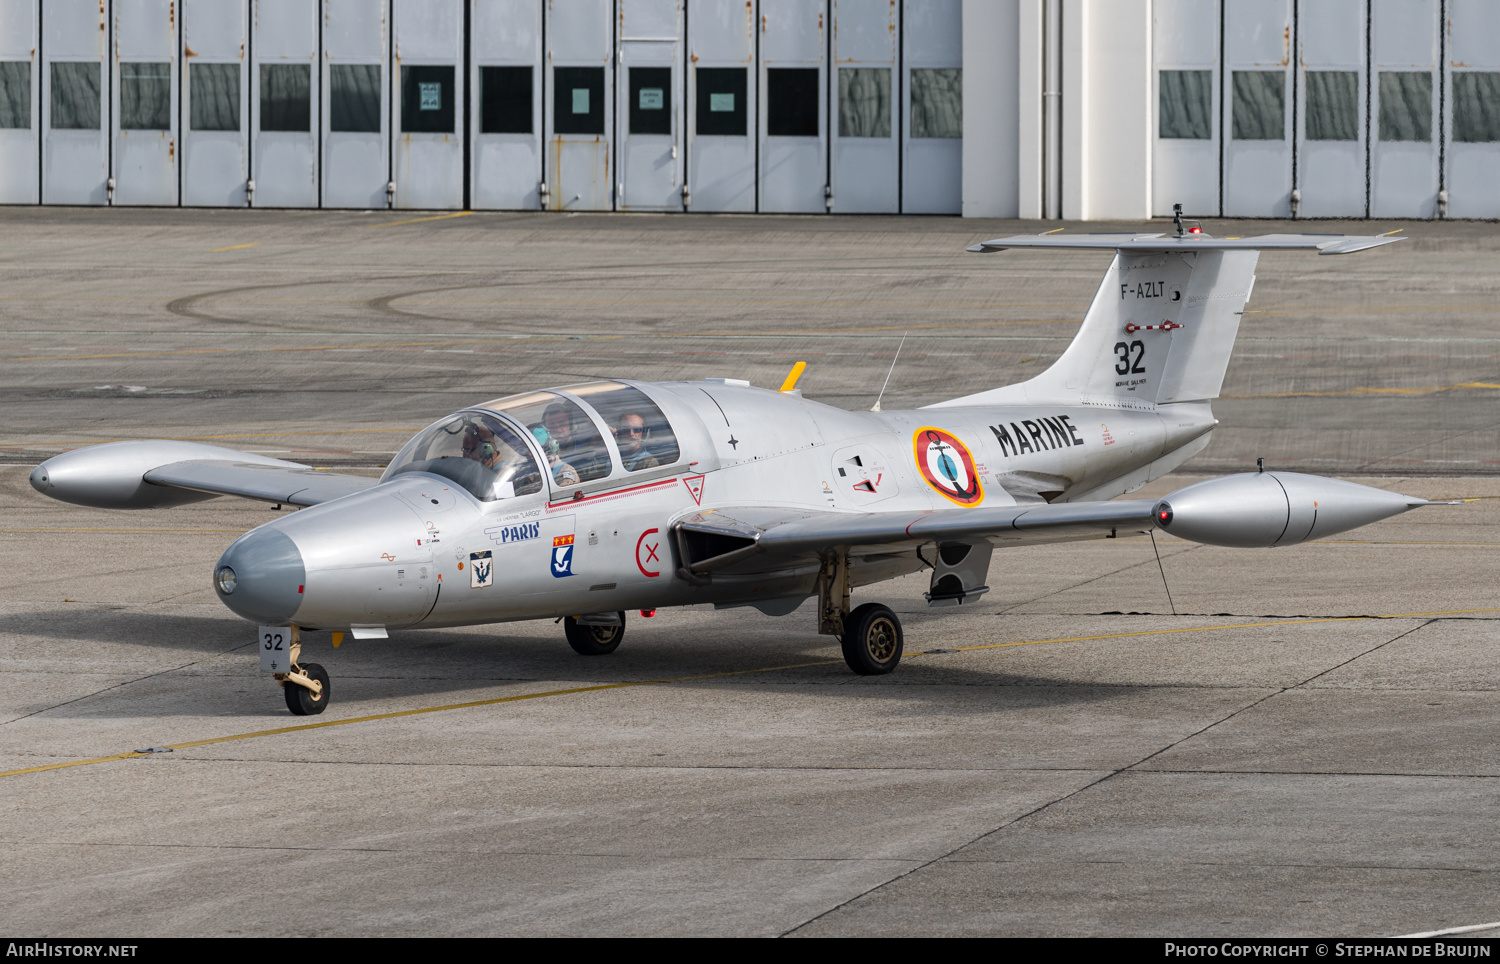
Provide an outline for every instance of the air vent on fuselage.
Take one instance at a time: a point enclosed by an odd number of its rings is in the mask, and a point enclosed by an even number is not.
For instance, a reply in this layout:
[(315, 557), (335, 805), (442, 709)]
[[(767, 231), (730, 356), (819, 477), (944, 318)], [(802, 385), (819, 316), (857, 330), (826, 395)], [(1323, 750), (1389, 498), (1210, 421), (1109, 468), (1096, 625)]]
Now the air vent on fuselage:
[(746, 527), (716, 524), (700, 521), (684, 521), (674, 526), (674, 532), (683, 567), (695, 574), (703, 574), (729, 565), (752, 554), (758, 545), (759, 531)]

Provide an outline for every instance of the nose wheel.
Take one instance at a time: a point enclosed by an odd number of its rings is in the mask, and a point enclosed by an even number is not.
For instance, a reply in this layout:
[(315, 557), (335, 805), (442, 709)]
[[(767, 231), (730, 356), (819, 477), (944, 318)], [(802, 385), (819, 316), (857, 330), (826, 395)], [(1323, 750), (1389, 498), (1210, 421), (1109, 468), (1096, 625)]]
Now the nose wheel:
[[(331, 693), (328, 673), (320, 664), (306, 663), (294, 668), (295, 672), (287, 676), (283, 681), (284, 695), (287, 707), (293, 715), (304, 716), (320, 714), (328, 705)], [(317, 683), (316, 689), (301, 683), (302, 679)]]
[[(590, 656), (606, 655), (616, 651), (623, 637), (625, 622), (625, 612), (577, 617), (566, 617), (563, 622), (567, 641), (574, 651), (581, 655)], [(615, 621), (611, 624), (603, 621), (612, 615)]]
[(892, 610), (882, 604), (868, 603), (856, 608), (843, 617), (844, 630), (841, 639), (843, 655), (849, 668), (860, 675), (882, 675), (891, 673), (899, 663), (904, 649), (904, 637), (899, 619)]

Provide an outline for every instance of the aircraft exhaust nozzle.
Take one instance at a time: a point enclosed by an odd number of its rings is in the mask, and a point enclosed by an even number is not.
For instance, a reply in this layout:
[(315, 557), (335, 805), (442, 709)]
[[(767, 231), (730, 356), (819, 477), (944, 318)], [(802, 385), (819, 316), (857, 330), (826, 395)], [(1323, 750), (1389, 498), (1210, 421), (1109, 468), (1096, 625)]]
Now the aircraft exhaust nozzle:
[(1285, 471), (1238, 474), (1193, 484), (1172, 492), (1155, 507), (1155, 521), (1162, 530), (1179, 537), (1204, 544), (1231, 547), (1269, 547), (1293, 545), (1354, 529), (1429, 503), (1425, 500), (1350, 482)]

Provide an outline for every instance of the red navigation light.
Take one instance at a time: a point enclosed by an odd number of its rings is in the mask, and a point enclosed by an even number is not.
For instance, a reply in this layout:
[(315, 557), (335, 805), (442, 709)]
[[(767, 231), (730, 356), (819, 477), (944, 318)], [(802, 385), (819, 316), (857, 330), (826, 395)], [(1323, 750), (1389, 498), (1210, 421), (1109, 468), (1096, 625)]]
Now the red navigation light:
[(1165, 502), (1159, 502), (1156, 508), (1155, 514), (1158, 524), (1163, 527), (1168, 526), (1172, 520), (1173, 516), (1173, 511), (1170, 505)]
[(654, 617), (656, 613), (656, 609), (642, 609), (640, 612), (640, 616), (644, 618), (649, 618)]
[(1197, 234), (1201, 234), (1202, 230), (1200, 226), (1194, 226), (1188, 229), (1188, 233)]

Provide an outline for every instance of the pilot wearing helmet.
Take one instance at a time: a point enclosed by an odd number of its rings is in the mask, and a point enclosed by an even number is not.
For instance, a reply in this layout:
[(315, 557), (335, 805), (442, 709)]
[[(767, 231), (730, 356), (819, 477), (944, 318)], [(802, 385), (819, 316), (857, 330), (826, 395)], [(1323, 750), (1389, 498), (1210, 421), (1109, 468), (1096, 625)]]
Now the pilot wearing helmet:
[(466, 459), (478, 462), (494, 472), (498, 472), (507, 463), (502, 454), (502, 443), (495, 437), (494, 433), (482, 424), (470, 423), (465, 429), (461, 445), (462, 456)]
[(532, 433), (547, 456), (549, 467), (555, 482), (561, 486), (576, 485), (580, 480), (579, 475), (572, 465), (562, 461), (560, 454), (560, 446), (558, 440), (551, 435), (546, 427), (539, 425), (532, 428)]

